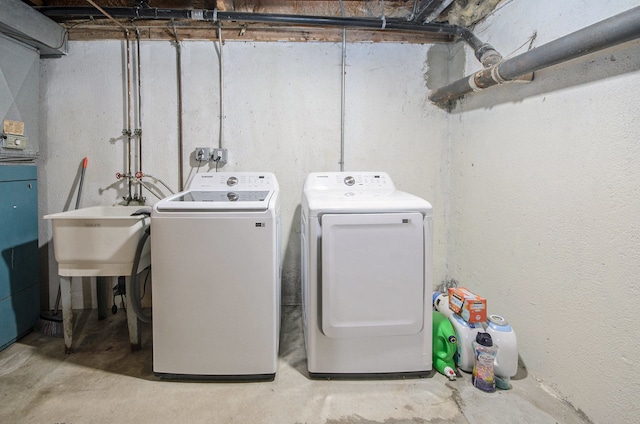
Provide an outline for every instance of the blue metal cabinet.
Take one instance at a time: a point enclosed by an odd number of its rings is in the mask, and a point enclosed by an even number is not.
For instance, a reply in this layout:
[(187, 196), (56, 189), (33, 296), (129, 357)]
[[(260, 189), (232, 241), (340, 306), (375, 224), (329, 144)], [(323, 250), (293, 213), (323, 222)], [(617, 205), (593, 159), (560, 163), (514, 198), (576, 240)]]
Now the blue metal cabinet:
[(38, 230), (37, 195), (37, 170), (35, 165), (1, 165), (0, 170), (0, 339), (0, 350), (4, 349), (31, 330), (39, 318)]

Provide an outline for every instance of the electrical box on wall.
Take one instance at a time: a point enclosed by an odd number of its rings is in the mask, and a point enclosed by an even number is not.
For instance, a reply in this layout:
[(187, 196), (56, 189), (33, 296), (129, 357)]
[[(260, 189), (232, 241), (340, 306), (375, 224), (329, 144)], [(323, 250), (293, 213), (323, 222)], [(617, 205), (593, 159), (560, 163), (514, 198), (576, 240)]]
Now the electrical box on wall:
[(197, 147), (194, 152), (194, 156), (197, 161), (212, 161), (217, 165), (221, 165), (226, 163), (228, 158), (228, 150), (223, 148), (217, 148)]
[(212, 160), (219, 163), (219, 164), (223, 164), (227, 162), (228, 154), (228, 153), (227, 149), (219, 148), (213, 148)]
[(27, 137), (18, 135), (7, 134), (5, 142), (3, 147), (8, 149), (12, 149), (23, 150), (27, 147)]
[(29, 160), (35, 158), (37, 155), (37, 151), (28, 142), (28, 138), (24, 135), (25, 127), (24, 122), (4, 119), (3, 121), (2, 132), (0, 132), (0, 160)]
[(210, 148), (202, 147), (197, 147), (194, 153), (195, 159), (198, 161), (207, 161), (211, 159), (211, 152)]
[(37, 147), (32, 146), (27, 137), (23, 135), (10, 134), (6, 133), (0, 133), (0, 161), (29, 161), (34, 159), (38, 156)]

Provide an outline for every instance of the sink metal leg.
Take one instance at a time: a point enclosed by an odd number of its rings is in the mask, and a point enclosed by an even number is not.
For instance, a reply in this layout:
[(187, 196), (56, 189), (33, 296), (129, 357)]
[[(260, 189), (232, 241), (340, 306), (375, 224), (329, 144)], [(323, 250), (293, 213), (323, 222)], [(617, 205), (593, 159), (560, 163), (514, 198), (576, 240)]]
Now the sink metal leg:
[[(101, 320), (106, 319), (108, 315), (108, 303), (110, 288), (113, 287), (113, 281), (114, 277), (100, 277), (96, 277), (97, 304), (98, 308), (98, 319)], [(117, 282), (117, 277), (115, 277), (115, 278)]]
[(131, 349), (132, 352), (139, 351), (141, 348), (141, 336), (139, 330), (139, 326), (140, 322), (133, 308), (132, 303), (132, 296), (133, 292), (131, 279), (128, 275), (125, 280), (126, 290), (126, 309), (127, 319)]
[(62, 305), (63, 324), (65, 348), (65, 354), (73, 353), (72, 345), (73, 327), (73, 313), (71, 301), (71, 277), (66, 277), (60, 276), (61, 301)]

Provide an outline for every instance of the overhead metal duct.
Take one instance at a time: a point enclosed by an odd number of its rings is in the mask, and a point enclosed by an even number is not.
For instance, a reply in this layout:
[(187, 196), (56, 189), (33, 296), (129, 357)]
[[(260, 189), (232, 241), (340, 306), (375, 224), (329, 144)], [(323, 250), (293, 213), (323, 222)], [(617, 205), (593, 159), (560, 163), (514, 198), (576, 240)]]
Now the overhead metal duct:
[(41, 56), (48, 57), (58, 57), (67, 53), (67, 36), (66, 29), (50, 19), (37, 12), (30, 6), (17, 0), (0, 0), (0, 33), (20, 41), (39, 50)]

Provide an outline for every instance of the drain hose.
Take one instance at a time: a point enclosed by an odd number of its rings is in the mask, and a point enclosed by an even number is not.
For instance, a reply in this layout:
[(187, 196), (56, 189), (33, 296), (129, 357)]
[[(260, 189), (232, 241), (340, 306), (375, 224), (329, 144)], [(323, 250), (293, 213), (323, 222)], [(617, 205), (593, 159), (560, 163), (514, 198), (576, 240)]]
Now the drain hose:
[(152, 317), (144, 314), (142, 310), (140, 295), (140, 289), (138, 279), (138, 269), (142, 251), (150, 234), (150, 225), (145, 230), (138, 244), (135, 255), (131, 275), (131, 287), (132, 293), (130, 294), (131, 298), (131, 303), (133, 310), (140, 321), (147, 323), (151, 323)]

